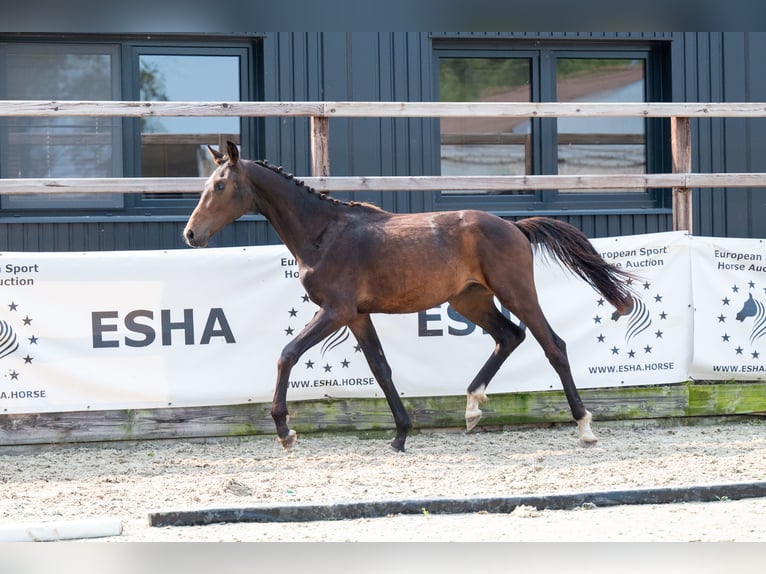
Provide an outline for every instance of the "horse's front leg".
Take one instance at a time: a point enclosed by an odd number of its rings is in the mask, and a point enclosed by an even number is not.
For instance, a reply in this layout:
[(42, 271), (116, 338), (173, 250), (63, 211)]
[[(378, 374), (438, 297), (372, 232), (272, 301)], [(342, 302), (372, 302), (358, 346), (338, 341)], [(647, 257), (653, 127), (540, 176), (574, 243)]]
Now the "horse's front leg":
[(297, 433), (288, 427), (288, 413), (286, 398), (290, 374), (293, 367), (305, 352), (341, 327), (343, 323), (339, 321), (335, 315), (324, 310), (320, 309), (302, 331), (283, 349), (278, 364), (277, 382), (271, 408), (271, 415), (275, 423), (279, 442), (285, 450), (289, 450), (295, 443), (297, 439)]
[(396, 436), (390, 444), (395, 451), (401, 452), (405, 451), (405, 441), (412, 426), (410, 418), (398, 394), (393, 382), (391, 369), (384, 354), (378, 337), (369, 315), (361, 315), (353, 322), (348, 325), (358, 341), (372, 372), (385, 395), (395, 421), (396, 431)]

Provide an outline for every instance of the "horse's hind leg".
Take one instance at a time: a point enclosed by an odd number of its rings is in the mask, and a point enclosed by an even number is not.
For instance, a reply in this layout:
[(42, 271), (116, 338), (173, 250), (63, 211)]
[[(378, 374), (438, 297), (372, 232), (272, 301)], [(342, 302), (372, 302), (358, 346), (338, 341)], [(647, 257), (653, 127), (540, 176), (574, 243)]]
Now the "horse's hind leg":
[(350, 323), (349, 327), (357, 340), (379, 385), (383, 391), (393, 415), (396, 427), (396, 435), (390, 446), (395, 450), (403, 452), (405, 448), (405, 443), (408, 433), (412, 426), (410, 418), (400, 398), (392, 380), (392, 374), (391, 369), (386, 359), (378, 337), (369, 315), (360, 315), (354, 322)]
[(525, 338), (525, 331), (501, 314), (494, 303), (494, 295), (486, 289), (478, 285), (471, 285), (449, 301), (452, 307), (465, 317), (488, 332), (493, 338), (496, 344), (492, 353), (468, 387), (465, 418), (467, 431), (472, 430), (480, 420), (482, 412), (479, 406), (486, 398), (485, 392), (488, 384), (511, 353)]
[(521, 309), (517, 308), (514, 312), (519, 319), (525, 323), (543, 349), (546, 356), (560, 379), (573, 416), (578, 425), (580, 441), (585, 444), (595, 444), (598, 440), (592, 431), (590, 426), (592, 415), (584, 406), (574, 382), (566, 349), (566, 343), (553, 330), (547, 321), (535, 298), (524, 302)]
[(496, 292), (498, 298), (529, 330), (541, 346), (547, 358), (559, 377), (574, 419), (578, 425), (580, 441), (586, 444), (592, 444), (598, 442), (590, 427), (591, 413), (585, 409), (574, 382), (566, 349), (566, 344), (553, 330), (545, 317), (539, 304), (533, 281), (529, 273), (530, 280), (526, 281), (520, 278), (522, 274), (516, 274), (516, 282), (504, 284)]

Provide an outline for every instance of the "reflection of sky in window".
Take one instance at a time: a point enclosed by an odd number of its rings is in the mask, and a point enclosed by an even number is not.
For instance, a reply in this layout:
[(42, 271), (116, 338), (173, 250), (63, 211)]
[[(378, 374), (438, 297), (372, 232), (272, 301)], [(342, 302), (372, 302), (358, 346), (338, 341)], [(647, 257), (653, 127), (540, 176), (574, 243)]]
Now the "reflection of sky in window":
[[(558, 133), (618, 133), (623, 134), (644, 133), (644, 119), (639, 117), (588, 118), (574, 117), (558, 118)], [(638, 81), (612, 90), (585, 95), (572, 101), (603, 103), (613, 102), (617, 103), (628, 102), (644, 102), (644, 81)]]
[[(639, 117), (586, 118), (582, 117), (559, 117), (557, 121), (558, 133), (599, 133), (640, 134), (644, 133), (644, 119)], [(639, 102), (644, 102), (644, 81), (639, 81), (611, 90), (591, 94), (572, 100), (578, 102), (606, 103)], [(512, 130), (517, 133), (530, 133), (530, 122), (526, 121)]]
[[(164, 93), (169, 101), (206, 101), (227, 102), (240, 100), (239, 58), (235, 56), (193, 56), (171, 55), (141, 55), (141, 62), (158, 71)], [(170, 133), (239, 133), (239, 117), (160, 117), (157, 122), (148, 122), (148, 131)]]

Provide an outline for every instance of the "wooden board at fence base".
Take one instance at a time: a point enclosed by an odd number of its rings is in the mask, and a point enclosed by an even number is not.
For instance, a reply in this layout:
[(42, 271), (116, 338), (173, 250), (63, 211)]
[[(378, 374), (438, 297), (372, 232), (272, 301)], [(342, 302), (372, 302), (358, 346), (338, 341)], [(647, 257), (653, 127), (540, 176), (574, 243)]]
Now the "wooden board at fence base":
[[(242, 405), (28, 414), (0, 414), (0, 446), (11, 446), (158, 439), (219, 437), (275, 434), (268, 404), (242, 404)], [(755, 414), (766, 414), (766, 382), (684, 384), (581, 390), (583, 401), (594, 414), (594, 421), (625, 420)], [(325, 432), (386, 431), (395, 428), (386, 400), (382, 399), (332, 399), (287, 402), (291, 413), (291, 425), (298, 433)], [(497, 426), (573, 422), (562, 391), (543, 392), (491, 394), (482, 407), (484, 415), (480, 425)], [(405, 405), (412, 416), (415, 429), (464, 427), (465, 396), (403, 398)]]

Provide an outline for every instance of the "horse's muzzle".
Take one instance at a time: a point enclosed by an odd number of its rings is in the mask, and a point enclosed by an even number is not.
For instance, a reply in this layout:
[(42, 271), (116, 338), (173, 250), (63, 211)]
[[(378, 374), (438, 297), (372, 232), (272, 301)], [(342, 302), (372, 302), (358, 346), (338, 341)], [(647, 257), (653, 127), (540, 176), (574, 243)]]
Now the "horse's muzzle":
[(203, 248), (207, 246), (207, 238), (198, 238), (191, 228), (186, 228), (183, 233), (184, 240), (190, 247), (199, 248)]

